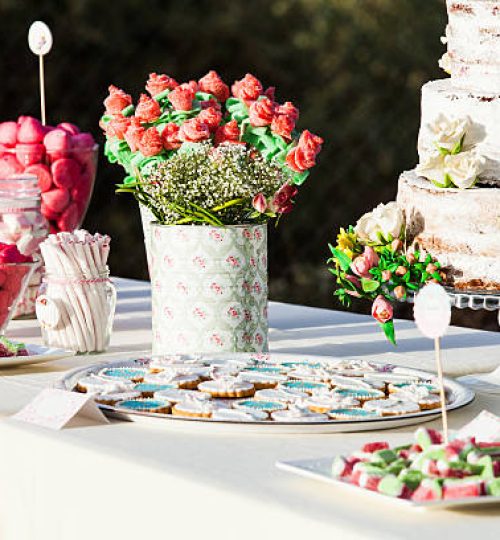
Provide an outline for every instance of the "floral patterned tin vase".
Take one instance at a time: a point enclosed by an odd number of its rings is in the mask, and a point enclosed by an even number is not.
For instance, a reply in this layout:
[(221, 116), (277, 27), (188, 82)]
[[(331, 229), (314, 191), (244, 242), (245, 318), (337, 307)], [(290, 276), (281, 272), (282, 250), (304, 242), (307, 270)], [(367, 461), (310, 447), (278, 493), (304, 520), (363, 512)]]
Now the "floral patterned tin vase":
[(267, 294), (267, 225), (238, 225), (223, 227), (203, 226), (199, 225), (171, 226), (152, 223), (150, 265), (152, 289), (153, 354), (224, 352), (261, 352), (268, 350)]

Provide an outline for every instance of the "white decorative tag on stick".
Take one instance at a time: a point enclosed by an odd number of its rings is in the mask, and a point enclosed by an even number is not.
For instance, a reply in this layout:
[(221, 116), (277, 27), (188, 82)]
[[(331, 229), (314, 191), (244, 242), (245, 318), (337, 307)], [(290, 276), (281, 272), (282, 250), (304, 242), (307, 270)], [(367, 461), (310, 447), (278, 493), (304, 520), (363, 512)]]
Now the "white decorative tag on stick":
[(28, 33), (28, 43), (32, 52), (39, 57), (39, 78), (40, 92), (41, 120), (43, 125), (46, 125), (45, 100), (44, 66), (44, 61), (43, 57), (51, 50), (53, 42), (52, 34), (48, 26), (41, 21), (35, 21), (31, 26)]
[[(21, 421), (30, 423), (52, 429), (59, 430), (70, 425), (75, 425), (79, 419), (84, 419), (90, 422), (94, 424), (105, 424), (110, 423), (97, 406), (91, 395), (82, 393), (71, 392), (52, 388), (48, 388), (43, 390), (29, 403), (20, 411), (11, 418)], [(89, 422), (84, 423), (88, 426)]]
[(445, 390), (443, 379), (443, 373), (440, 349), (440, 339), (446, 332), (450, 324), (451, 318), (451, 302), (446, 292), (442, 286), (431, 282), (420, 290), (415, 299), (414, 310), (414, 315), (417, 326), (424, 336), (434, 340), (436, 364), (440, 391), (444, 441), (448, 444), (448, 427)]

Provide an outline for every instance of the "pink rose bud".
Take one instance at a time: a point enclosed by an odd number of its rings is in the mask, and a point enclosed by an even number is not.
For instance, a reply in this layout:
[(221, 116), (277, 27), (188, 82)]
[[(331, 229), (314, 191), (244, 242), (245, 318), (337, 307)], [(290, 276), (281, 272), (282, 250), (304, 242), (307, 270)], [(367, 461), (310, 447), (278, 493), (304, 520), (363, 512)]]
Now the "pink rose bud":
[(15, 147), (17, 140), (17, 136), (18, 126), (16, 122), (11, 121), (9, 122), (4, 122), (0, 123), (0, 143), (6, 146), (11, 147)]
[(57, 129), (62, 129), (71, 135), (76, 135), (80, 133), (80, 131), (78, 127), (74, 124), (68, 122), (64, 122), (57, 125)]
[[(355, 276), (354, 276), (347, 274), (345, 277), (346, 280), (350, 282), (358, 288), (361, 289), (361, 283), (359, 279)], [(346, 288), (345, 292), (351, 296), (355, 297), (360, 298), (361, 296), (359, 292), (350, 290)]]
[(432, 263), (429, 263), (426, 267), (426, 273), (427, 271), (430, 275), (438, 270), (436, 265)]
[(365, 246), (364, 251), (362, 255), (357, 256), (351, 264), (351, 270), (358, 276), (368, 278), (372, 277), (369, 270), (378, 264), (379, 260), (378, 255), (372, 247)]
[(45, 128), (38, 119), (31, 117), (24, 117), (22, 121), (20, 122), (17, 134), (17, 141), (21, 143), (26, 143), (30, 144), (37, 143), (42, 143), (44, 139), (45, 133)]
[(403, 244), (401, 240), (399, 239), (394, 239), (391, 244), (391, 248), (393, 252), (401, 251), (403, 247)]
[(392, 276), (392, 272), (388, 270), (383, 270), (381, 274), (382, 278), (383, 281), (386, 282), (390, 280)]
[(395, 271), (395, 273), (396, 275), (401, 277), (405, 275), (407, 273), (408, 269), (405, 266), (399, 265)]
[(414, 264), (416, 262), (416, 258), (414, 254), (412, 253), (408, 253), (406, 257), (408, 261), (410, 264)]
[(42, 201), (51, 211), (59, 213), (63, 211), (68, 205), (70, 200), (69, 193), (66, 189), (62, 188), (56, 188), (42, 194)]
[(260, 213), (265, 213), (267, 209), (267, 202), (265, 196), (261, 193), (257, 193), (259, 194), (255, 195), (252, 201), (252, 205), (255, 210)]
[(406, 297), (406, 290), (404, 286), (400, 285), (396, 287), (395, 287), (393, 293), (394, 291), (394, 294), (397, 299), (401, 299)]
[(374, 301), (372, 305), (371, 311), (372, 315), (377, 321), (381, 323), (385, 323), (389, 321), (393, 318), (393, 308), (390, 302), (382, 295), (378, 295)]

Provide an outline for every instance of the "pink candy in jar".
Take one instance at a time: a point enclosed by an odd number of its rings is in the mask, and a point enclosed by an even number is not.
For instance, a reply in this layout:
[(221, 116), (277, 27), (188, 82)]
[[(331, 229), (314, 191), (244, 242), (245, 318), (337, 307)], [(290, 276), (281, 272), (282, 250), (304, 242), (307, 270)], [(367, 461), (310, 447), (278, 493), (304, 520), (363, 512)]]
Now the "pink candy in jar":
[(82, 222), (90, 200), (96, 173), (97, 159), (97, 146), (91, 133), (82, 133), (76, 125), (68, 122), (61, 123), (56, 126), (44, 126), (34, 117), (20, 116), (16, 122), (10, 121), (0, 123), (0, 178), (6, 178), (14, 174), (27, 173), (37, 177), (42, 199), (42, 213), (49, 223), (51, 232), (72, 231)]

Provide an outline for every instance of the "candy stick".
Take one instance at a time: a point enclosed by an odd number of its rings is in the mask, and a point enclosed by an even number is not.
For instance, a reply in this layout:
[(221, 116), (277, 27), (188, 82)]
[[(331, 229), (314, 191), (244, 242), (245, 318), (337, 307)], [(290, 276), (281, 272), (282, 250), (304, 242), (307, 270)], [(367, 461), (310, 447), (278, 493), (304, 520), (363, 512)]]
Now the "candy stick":
[(434, 340), (436, 362), (438, 377), (439, 384), (442, 415), (443, 433), (444, 443), (448, 445), (448, 421), (446, 405), (445, 389), (444, 385), (443, 374), (441, 359), (440, 338), (436, 337)]
[(435, 356), (440, 394), (443, 429), (443, 438), (446, 444), (448, 441), (448, 422), (446, 406), (446, 400), (441, 355), (440, 339), (446, 332), (449, 326), (451, 318), (451, 305), (449, 297), (442, 286), (434, 283), (430, 283), (421, 289), (415, 299), (414, 312), (415, 321), (419, 329), (425, 336), (434, 340)]
[(52, 35), (50, 30), (46, 24), (40, 21), (35, 21), (31, 26), (28, 33), (28, 41), (31, 51), (39, 57), (39, 78), (40, 94), (41, 116), (42, 124), (46, 125), (45, 92), (44, 69), (44, 57), (51, 49), (53, 41)]

